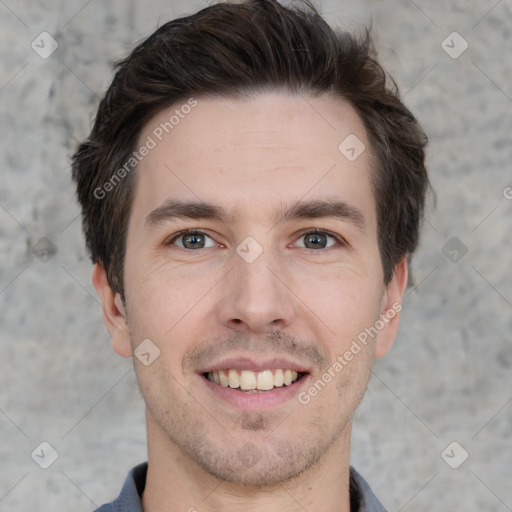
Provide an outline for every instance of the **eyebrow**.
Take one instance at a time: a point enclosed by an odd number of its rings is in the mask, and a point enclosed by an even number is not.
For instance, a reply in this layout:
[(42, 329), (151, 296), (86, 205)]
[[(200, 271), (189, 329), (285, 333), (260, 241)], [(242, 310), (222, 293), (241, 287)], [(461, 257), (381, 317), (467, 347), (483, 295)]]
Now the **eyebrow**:
[[(312, 200), (310, 201), (299, 201), (288, 207), (282, 204), (279, 211), (275, 212), (272, 218), (275, 223), (300, 219), (334, 218), (350, 222), (360, 230), (365, 232), (366, 228), (365, 217), (359, 209), (342, 200)], [(228, 212), (224, 207), (199, 201), (186, 202), (181, 200), (169, 199), (148, 214), (145, 220), (144, 228), (149, 229), (162, 223), (179, 219), (213, 220), (228, 224), (232, 223), (236, 216), (236, 211)]]

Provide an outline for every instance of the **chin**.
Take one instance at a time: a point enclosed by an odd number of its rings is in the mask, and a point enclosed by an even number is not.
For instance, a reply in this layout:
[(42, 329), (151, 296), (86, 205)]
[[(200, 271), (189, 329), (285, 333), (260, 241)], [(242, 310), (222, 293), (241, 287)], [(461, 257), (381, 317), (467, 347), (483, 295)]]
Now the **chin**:
[(264, 448), (260, 445), (248, 442), (238, 450), (231, 449), (221, 452), (196, 453), (194, 457), (201, 467), (211, 475), (221, 480), (237, 486), (260, 488), (267, 488), (284, 484), (298, 478), (317, 463), (322, 454), (318, 453), (316, 449), (307, 451), (294, 445), (274, 447), (268, 445)]

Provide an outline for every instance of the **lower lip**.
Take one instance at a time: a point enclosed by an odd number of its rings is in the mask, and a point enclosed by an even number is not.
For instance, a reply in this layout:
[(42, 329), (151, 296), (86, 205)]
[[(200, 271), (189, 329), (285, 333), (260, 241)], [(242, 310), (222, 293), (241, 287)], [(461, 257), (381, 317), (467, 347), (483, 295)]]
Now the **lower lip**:
[(227, 402), (241, 410), (248, 411), (260, 411), (263, 409), (269, 409), (280, 405), (294, 398), (307, 383), (309, 375), (305, 375), (300, 379), (294, 383), (288, 386), (284, 386), (267, 391), (263, 391), (255, 393), (242, 391), (228, 387), (224, 387), (209, 380), (202, 375), (200, 377), (207, 387), (214, 395), (215, 397)]

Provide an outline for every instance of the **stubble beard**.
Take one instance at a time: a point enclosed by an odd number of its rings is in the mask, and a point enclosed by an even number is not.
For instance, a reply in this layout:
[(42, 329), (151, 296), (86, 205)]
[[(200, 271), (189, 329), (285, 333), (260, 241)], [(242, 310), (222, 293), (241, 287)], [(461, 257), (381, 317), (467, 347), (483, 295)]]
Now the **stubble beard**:
[[(230, 421), (230, 426), (208, 414), (194, 398), (179, 402), (176, 398), (185, 394), (176, 390), (169, 392), (173, 384), (164, 378), (166, 392), (154, 393), (154, 387), (147, 386), (145, 380), (138, 377), (139, 386), (152, 422), (160, 431), (159, 435), (164, 437), (172, 453), (191, 467), (198, 466), (209, 475), (223, 482), (253, 488), (271, 488), (298, 479), (321, 461), (325, 455), (342, 435), (343, 430), (350, 427), (352, 413), (339, 414), (336, 421), (332, 420), (333, 411), (327, 414), (320, 409), (312, 413), (307, 427), (300, 436), (280, 431), (280, 422), (287, 423), (276, 413), (240, 413)], [(309, 408), (298, 404), (297, 409), (290, 416), (295, 416), (302, 421), (310, 412)]]

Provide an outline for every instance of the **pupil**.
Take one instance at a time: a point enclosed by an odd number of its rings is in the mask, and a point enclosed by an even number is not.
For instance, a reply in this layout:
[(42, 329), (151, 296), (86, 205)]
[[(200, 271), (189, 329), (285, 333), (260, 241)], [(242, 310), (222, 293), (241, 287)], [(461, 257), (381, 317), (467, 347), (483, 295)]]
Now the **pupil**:
[[(201, 248), (204, 244), (204, 240), (202, 236), (200, 235), (192, 234), (188, 234), (190, 235), (185, 235), (183, 239), (183, 245), (188, 248), (194, 249)], [(202, 244), (200, 243), (203, 242)]]
[(325, 237), (326, 239), (325, 235), (314, 234), (306, 235), (306, 239), (305, 243), (306, 247), (311, 248), (317, 248), (321, 246), (323, 247), (324, 246), (326, 242)]

